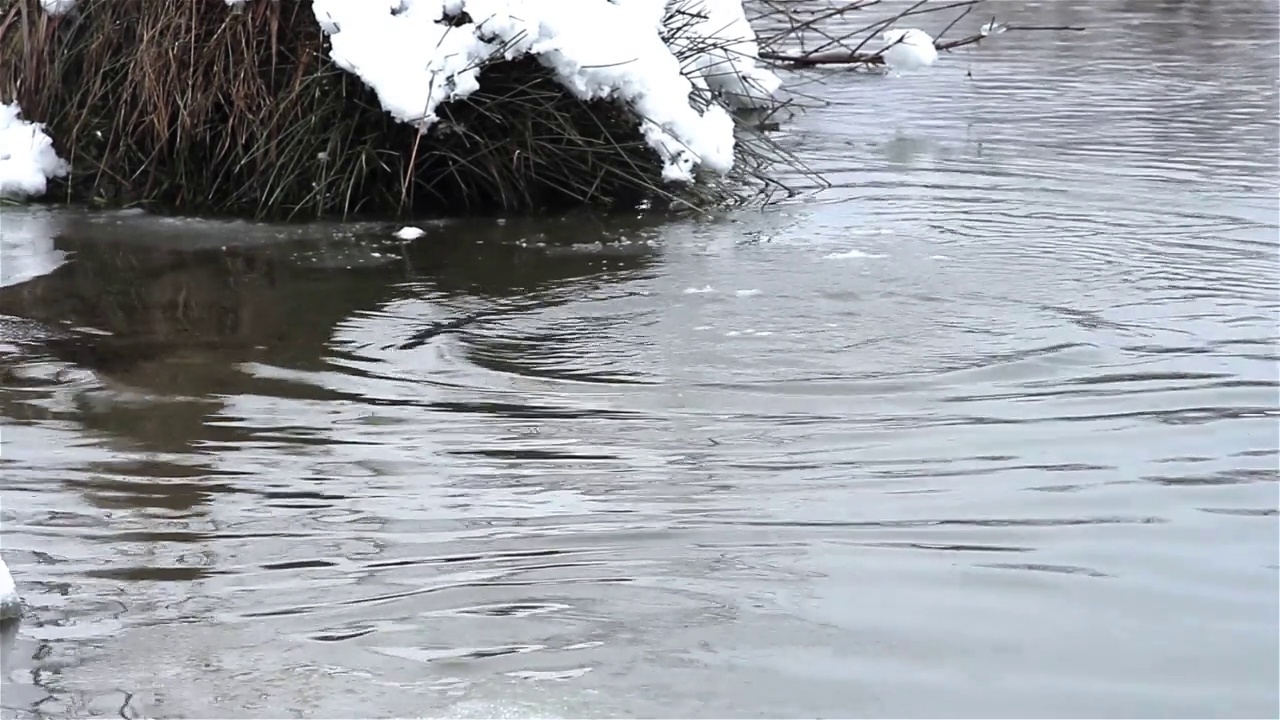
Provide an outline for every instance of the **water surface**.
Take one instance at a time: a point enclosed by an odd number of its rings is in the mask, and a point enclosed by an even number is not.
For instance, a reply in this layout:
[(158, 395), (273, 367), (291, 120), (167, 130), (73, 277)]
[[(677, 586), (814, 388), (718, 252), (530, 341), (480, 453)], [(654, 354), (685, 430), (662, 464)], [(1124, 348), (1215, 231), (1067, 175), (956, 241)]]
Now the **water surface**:
[(409, 245), (378, 224), (295, 228), (5, 209), (0, 317), (3, 548), (31, 610), (5, 641), (3, 717), (448, 717), (1277, 716), (1277, 309), (1277, 27), (1273, 3), (1059, 1), (993, 4), (1013, 23), (1089, 25), (1084, 35), (1005, 34), (989, 46), (948, 56), (928, 74), (897, 78), (842, 72), (789, 74), (789, 85), (831, 101), (785, 123), (779, 138), (835, 186), (820, 193), (800, 174), (785, 179), (804, 193), (769, 209), (696, 220), (608, 217), (442, 223)]

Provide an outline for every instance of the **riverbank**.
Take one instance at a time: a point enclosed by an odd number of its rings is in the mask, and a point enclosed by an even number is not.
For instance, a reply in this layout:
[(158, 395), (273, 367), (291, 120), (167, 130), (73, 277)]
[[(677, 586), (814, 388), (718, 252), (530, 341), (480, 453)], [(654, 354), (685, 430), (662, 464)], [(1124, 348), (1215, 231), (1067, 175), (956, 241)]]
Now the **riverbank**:
[(730, 110), (772, 105), (778, 77), (754, 64), (755, 41), (738, 0), (680, 0), (663, 16), (663, 2), (531, 3), (518, 13), (491, 2), (450, 2), (443, 17), (440, 0), (405, 0), (394, 4), (236, 2), (189, 3), (176, 0), (87, 0), (60, 3), (53, 14), (44, 0), (13, 0), (0, 20), (0, 99), (46, 127), (66, 164), (43, 167), (54, 197), (102, 206), (144, 206), (176, 212), (256, 216), (393, 215), (554, 209), (568, 205), (713, 204), (731, 200), (742, 183), (732, 170), (753, 167), (763, 136), (744, 137)]
[[(826, 12), (773, 0), (597, 0), (579, 3), (533, 2), (512, 6), (496, 0), (399, 0), (393, 3), (352, 4), (330, 0), (285, 4), (255, 0), (197, 3), (163, 0), (10, 0), (0, 13), (0, 196), (47, 199), (101, 207), (143, 207), (156, 212), (282, 219), (370, 215), (382, 217), (554, 211), (573, 206), (706, 208), (729, 206), (783, 190), (778, 171), (804, 168), (773, 141), (774, 115), (804, 104), (760, 58), (778, 66), (886, 67), (895, 73), (926, 69), (945, 51), (1007, 29), (992, 22), (958, 41), (941, 38), (982, 0), (966, 0), (937, 7), (907, 4), (878, 18), (867, 17), (865, 2)], [(938, 37), (901, 23), (936, 17)], [(852, 18), (873, 20), (846, 28)]]

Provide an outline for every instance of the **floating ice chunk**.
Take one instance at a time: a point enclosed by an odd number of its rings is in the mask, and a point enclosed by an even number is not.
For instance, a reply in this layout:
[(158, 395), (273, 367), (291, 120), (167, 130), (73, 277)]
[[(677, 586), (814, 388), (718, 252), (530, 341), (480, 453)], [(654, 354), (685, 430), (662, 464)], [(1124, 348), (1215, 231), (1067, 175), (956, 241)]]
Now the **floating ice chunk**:
[(997, 34), (1000, 34), (1007, 31), (1008, 27), (1002, 23), (998, 23), (993, 18), (993, 20), (983, 25), (979, 30), (979, 34), (984, 37)]
[(50, 137), (45, 133), (43, 124), (30, 122), (20, 119), (21, 108), (15, 104), (0, 104), (0, 197), (23, 199), (44, 194), (47, 188), (47, 179), (65, 176), (69, 169), (68, 164), (57, 155)]
[(936, 61), (938, 54), (932, 37), (925, 31), (914, 28), (895, 28), (883, 32), (882, 39), (887, 45), (881, 52), (887, 66), (892, 70), (900, 72), (917, 70), (931, 65)]
[(45, 12), (51, 15), (61, 15), (71, 10), (76, 4), (76, 0), (40, 0), (40, 3)]
[(393, 233), (395, 237), (401, 240), (410, 241), (418, 239), (425, 235), (425, 231), (420, 228), (412, 226), (406, 226)]

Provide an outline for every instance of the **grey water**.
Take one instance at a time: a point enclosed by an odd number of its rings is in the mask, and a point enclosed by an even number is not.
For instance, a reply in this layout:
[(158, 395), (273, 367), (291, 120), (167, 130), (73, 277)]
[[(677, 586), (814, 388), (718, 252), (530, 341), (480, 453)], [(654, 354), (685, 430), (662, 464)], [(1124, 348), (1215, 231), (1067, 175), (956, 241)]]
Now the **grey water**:
[(832, 183), (824, 190), (799, 173), (783, 179), (801, 192), (782, 203), (700, 219), (581, 216), (441, 223), (410, 244), (378, 224), (289, 227), (8, 208), (0, 219), (0, 541), (29, 609), (20, 624), (4, 629), (3, 717), (1276, 717), (1280, 712), (1277, 322), (1280, 318), (1276, 4), (1262, 0), (992, 2), (1010, 23), (1087, 25), (1087, 33), (1012, 33), (944, 57), (929, 72), (899, 77), (831, 70), (787, 73), (788, 87), (824, 100), (783, 123), (778, 140)]

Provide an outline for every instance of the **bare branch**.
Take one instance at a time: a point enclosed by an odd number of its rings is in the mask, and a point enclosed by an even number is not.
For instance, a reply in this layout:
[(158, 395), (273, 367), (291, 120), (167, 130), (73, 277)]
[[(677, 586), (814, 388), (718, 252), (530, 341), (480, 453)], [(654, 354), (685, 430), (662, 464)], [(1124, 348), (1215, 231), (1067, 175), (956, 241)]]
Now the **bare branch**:
[(896, 13), (851, 30), (840, 27), (847, 15), (879, 5), (882, 0), (852, 0), (835, 7), (805, 12), (792, 0), (759, 0), (765, 9), (752, 21), (769, 30), (760, 32), (760, 60), (795, 68), (837, 65), (870, 67), (884, 65), (884, 48), (866, 50), (884, 31), (906, 18), (959, 10), (934, 39), (934, 46), (940, 52), (978, 44), (992, 35), (1010, 31), (1084, 31), (1083, 27), (1000, 24), (993, 19), (973, 34), (951, 40), (943, 38), (985, 0), (954, 0), (935, 4), (925, 0), (918, 0)]

